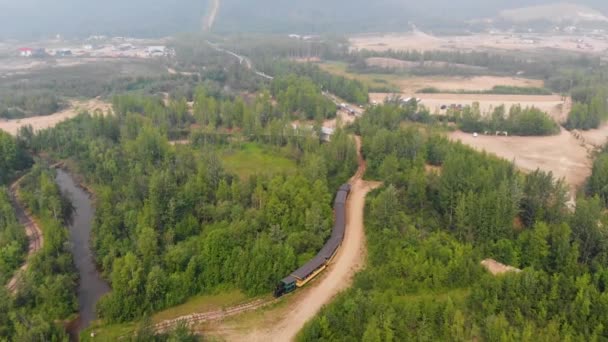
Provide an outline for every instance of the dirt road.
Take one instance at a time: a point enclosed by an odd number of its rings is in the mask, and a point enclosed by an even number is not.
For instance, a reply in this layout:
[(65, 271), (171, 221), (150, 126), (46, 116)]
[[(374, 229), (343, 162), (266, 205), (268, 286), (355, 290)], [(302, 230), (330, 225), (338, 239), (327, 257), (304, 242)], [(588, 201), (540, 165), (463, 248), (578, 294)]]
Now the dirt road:
[(23, 176), (10, 187), (10, 198), (20, 224), (25, 228), (29, 243), (28, 253), (26, 261), (10, 280), (7, 285), (7, 289), (13, 294), (17, 292), (20, 276), (29, 266), (29, 259), (43, 247), (43, 235), (41, 229), (30, 214), (26, 211), (24, 207), (20, 202), (17, 194), (17, 190), (23, 178)]
[(33, 117), (22, 119), (6, 120), (0, 119), (0, 130), (3, 130), (12, 135), (16, 135), (21, 127), (31, 125), (35, 131), (53, 127), (59, 123), (77, 116), (79, 114), (84, 111), (92, 113), (99, 110), (105, 113), (111, 109), (111, 104), (97, 99), (93, 99), (88, 101), (72, 101), (67, 109), (61, 111), (51, 115)]
[(211, 1), (208, 14), (203, 18), (203, 31), (206, 32), (210, 31), (213, 26), (214, 23), (216, 18), (219, 11), (220, 4), (220, 0), (211, 0)]

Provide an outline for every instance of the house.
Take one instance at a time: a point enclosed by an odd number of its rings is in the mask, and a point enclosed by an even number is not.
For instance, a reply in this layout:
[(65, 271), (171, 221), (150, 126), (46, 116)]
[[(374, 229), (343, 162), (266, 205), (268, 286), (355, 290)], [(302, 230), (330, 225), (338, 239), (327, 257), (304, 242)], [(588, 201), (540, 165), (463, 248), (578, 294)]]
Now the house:
[(42, 58), (47, 56), (47, 53), (45, 49), (43, 48), (37, 48), (32, 50), (32, 57)]
[(151, 56), (165, 56), (167, 53), (167, 48), (164, 46), (150, 46), (146, 48), (146, 50), (147, 54)]
[(60, 49), (56, 50), (55, 56), (60, 57), (65, 57), (72, 56), (72, 51), (69, 49)]
[(20, 48), (18, 49), (20, 57), (31, 57), (33, 53), (33, 49), (29, 48)]

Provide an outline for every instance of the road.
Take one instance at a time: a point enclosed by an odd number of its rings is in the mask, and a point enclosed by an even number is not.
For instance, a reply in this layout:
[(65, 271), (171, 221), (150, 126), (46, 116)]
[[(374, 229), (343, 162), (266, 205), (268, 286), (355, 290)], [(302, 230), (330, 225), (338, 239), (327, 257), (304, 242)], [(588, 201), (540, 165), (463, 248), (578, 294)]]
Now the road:
[(30, 214), (25, 209), (18, 199), (17, 190), (23, 178), (22, 177), (11, 185), (10, 190), (10, 199), (15, 211), (17, 217), (20, 224), (25, 228), (29, 243), (28, 253), (26, 261), (15, 274), (8, 283), (6, 287), (13, 294), (17, 292), (18, 287), (21, 274), (26, 271), (29, 265), (29, 261), (33, 255), (41, 249), (43, 245), (43, 235), (41, 229)]
[(219, 12), (220, 2), (219, 0), (211, 0), (209, 11), (207, 15), (203, 18), (203, 31), (206, 32), (210, 31), (213, 26), (218, 13)]

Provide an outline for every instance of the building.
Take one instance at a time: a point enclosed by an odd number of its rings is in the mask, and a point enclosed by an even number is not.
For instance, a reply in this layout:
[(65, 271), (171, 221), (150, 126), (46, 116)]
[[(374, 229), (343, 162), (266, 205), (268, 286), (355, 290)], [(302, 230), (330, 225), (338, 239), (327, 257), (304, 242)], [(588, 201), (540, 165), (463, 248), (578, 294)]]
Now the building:
[(60, 57), (65, 57), (72, 56), (72, 51), (69, 49), (60, 49), (56, 50), (55, 56)]
[(33, 54), (33, 49), (29, 48), (20, 48), (18, 49), (20, 57), (31, 57)]
[(321, 130), (321, 139), (324, 141), (328, 142), (331, 140), (331, 136), (335, 133), (335, 129), (327, 127), (322, 127)]
[(149, 56), (160, 57), (167, 55), (168, 50), (167, 49), (165, 46), (148, 46), (146, 49), (146, 51)]

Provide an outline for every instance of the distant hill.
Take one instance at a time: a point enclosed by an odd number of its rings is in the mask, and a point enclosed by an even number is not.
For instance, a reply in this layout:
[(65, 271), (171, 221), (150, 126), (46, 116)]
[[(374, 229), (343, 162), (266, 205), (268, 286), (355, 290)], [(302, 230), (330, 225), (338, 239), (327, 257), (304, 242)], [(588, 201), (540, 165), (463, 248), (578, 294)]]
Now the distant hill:
[(555, 4), (551, 4), (526, 7), (501, 11), (499, 15), (501, 19), (519, 23), (535, 21), (546, 21), (555, 23), (572, 22), (570, 23), (589, 22), (608, 22), (608, 18), (599, 11), (583, 5), (568, 3), (559, 3)]

